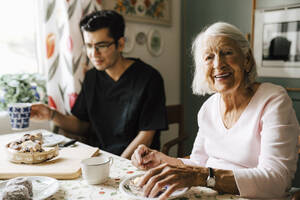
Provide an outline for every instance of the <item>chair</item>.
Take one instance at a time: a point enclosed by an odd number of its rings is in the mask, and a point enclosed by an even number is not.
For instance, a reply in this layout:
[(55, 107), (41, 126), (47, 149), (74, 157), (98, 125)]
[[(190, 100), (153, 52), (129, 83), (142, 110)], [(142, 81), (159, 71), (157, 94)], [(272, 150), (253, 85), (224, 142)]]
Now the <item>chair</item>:
[(167, 155), (169, 154), (169, 151), (171, 147), (177, 144), (178, 146), (177, 156), (179, 157), (183, 157), (184, 155), (183, 143), (186, 138), (187, 140), (187, 136), (184, 132), (184, 128), (183, 123), (184, 123), (183, 118), (183, 107), (180, 103), (179, 105), (171, 105), (167, 106), (167, 114), (168, 124), (178, 124), (178, 137), (175, 138), (168, 142), (163, 145), (162, 152)]

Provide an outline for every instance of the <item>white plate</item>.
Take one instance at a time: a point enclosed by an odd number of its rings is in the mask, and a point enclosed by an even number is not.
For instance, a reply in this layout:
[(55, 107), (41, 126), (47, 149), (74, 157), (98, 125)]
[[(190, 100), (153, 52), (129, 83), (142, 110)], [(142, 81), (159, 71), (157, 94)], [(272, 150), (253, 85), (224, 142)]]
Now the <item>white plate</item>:
[(51, 147), (56, 145), (65, 141), (65, 137), (61, 135), (57, 134), (44, 134), (43, 132), (43, 146), (47, 147)]
[[(142, 174), (137, 174), (139, 175), (134, 175), (127, 178), (120, 183), (119, 188), (119, 189), (121, 192), (129, 197), (136, 199), (145, 200), (158, 200), (158, 196), (157, 198), (151, 198), (145, 197), (141, 195), (135, 193), (139, 193), (135, 189), (130, 183), (132, 181), (137, 177), (144, 175)], [(180, 196), (184, 194), (188, 191), (189, 188), (182, 188), (184, 189), (177, 190), (170, 195), (169, 199), (172, 199), (176, 197)]]
[(66, 140), (66, 137), (62, 135), (56, 134), (47, 130), (43, 129), (39, 129), (30, 131), (22, 132), (18, 133), (23, 135), (26, 134), (34, 134), (41, 133), (43, 136), (43, 146), (46, 147), (51, 147), (63, 142)]
[[(47, 198), (54, 194), (58, 191), (59, 187), (59, 183), (56, 179), (44, 176), (30, 176), (26, 177), (32, 182), (33, 188), (33, 195), (32, 199), (35, 200), (42, 200)], [(6, 185), (6, 183), (9, 181), (5, 181), (0, 183), (0, 197)]]

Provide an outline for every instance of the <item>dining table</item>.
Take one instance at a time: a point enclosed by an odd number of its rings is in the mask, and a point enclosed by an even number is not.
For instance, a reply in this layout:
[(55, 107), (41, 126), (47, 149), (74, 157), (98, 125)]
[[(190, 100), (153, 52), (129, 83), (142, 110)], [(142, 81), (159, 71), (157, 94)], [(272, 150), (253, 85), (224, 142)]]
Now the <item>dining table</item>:
[[(113, 161), (110, 168), (110, 174), (108, 179), (104, 183), (97, 185), (90, 185), (82, 178), (81, 173), (76, 179), (70, 179), (66, 180), (59, 178), (58, 180), (59, 184), (59, 188), (54, 194), (47, 198), (47, 200), (83, 200), (87, 199), (94, 200), (124, 200), (145, 199), (140, 197), (135, 198), (128, 196), (123, 192), (119, 190), (119, 186), (121, 182), (129, 177), (139, 174), (145, 173), (145, 172), (133, 166), (130, 160), (121, 157), (102, 150), (100, 148), (98, 156), (104, 156), (111, 157)], [(209, 188), (197, 186), (198, 187), (192, 187), (186, 192), (182, 195), (174, 198), (176, 200), (184, 200), (207, 199), (220, 199), (224, 200), (229, 199), (245, 199), (238, 196), (229, 194), (219, 194), (215, 191)], [(0, 139), (5, 138), (5, 135), (0, 135)], [(6, 180), (0, 180), (0, 183)], [(76, 143), (81, 144), (78, 140)], [(70, 140), (67, 137), (66, 140)]]

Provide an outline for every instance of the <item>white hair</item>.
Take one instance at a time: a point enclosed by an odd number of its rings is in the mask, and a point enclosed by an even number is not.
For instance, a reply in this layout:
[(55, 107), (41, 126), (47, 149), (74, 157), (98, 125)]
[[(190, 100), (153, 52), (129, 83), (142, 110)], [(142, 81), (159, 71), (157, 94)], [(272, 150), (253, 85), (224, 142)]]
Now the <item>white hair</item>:
[(192, 89), (194, 94), (199, 95), (211, 94), (215, 92), (210, 87), (208, 82), (206, 79), (205, 71), (203, 66), (202, 49), (203, 45), (203, 41), (209, 36), (222, 36), (230, 38), (234, 40), (238, 45), (241, 49), (244, 54), (250, 53), (251, 59), (253, 59), (253, 63), (250, 70), (247, 74), (245, 78), (246, 83), (246, 87), (255, 82), (257, 77), (256, 66), (251, 49), (249, 43), (242, 32), (236, 27), (228, 23), (222, 22), (216, 22), (208, 27), (203, 29), (197, 36), (193, 42), (192, 47), (192, 52), (194, 59), (195, 70), (194, 71), (194, 77), (192, 85)]

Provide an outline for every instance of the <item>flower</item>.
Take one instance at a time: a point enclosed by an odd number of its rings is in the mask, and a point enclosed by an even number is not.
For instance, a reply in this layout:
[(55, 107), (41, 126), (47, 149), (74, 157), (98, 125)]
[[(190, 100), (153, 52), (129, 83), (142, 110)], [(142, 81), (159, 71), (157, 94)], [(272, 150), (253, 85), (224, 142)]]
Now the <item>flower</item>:
[(67, 46), (69, 51), (72, 52), (73, 48), (73, 41), (71, 36), (69, 36), (67, 42)]
[(115, 9), (119, 12), (127, 11), (126, 10), (126, 8), (123, 3), (122, 0), (118, 0), (118, 3), (117, 1)]
[(53, 98), (49, 95), (48, 96), (48, 105), (52, 108), (57, 109), (56, 103), (55, 102)]
[(53, 55), (55, 47), (55, 35), (53, 33), (49, 33), (46, 38), (46, 42), (47, 58), (49, 59)]
[(131, 4), (134, 5), (136, 4), (137, 0), (130, 0)]
[(69, 101), (70, 109), (72, 109), (75, 103), (78, 96), (78, 94), (74, 92), (75, 93), (72, 93), (68, 95), (69, 97)]
[(144, 0), (144, 3), (147, 8), (148, 8), (152, 5), (151, 4), (150, 0)]

